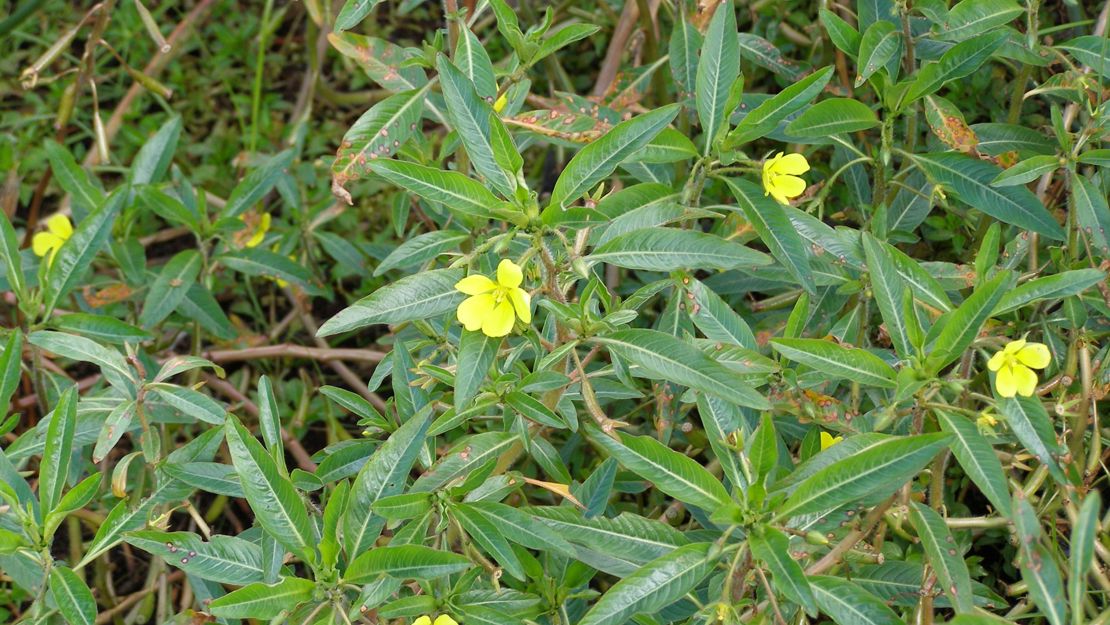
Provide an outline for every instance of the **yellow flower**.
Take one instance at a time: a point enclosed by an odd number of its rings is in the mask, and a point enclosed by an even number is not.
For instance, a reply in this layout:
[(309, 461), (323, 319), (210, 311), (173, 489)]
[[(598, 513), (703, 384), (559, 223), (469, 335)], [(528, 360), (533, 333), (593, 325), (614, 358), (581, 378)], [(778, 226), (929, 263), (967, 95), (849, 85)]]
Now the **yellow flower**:
[(843, 436), (838, 436), (834, 437), (825, 431), (820, 431), (820, 438), (821, 450), (823, 451), (843, 440)]
[[(445, 614), (440, 614), (434, 621), (434, 625), (458, 625), (458, 623), (451, 617)], [(412, 625), (433, 625), (433, 622), (430, 616), (424, 615), (413, 621)]]
[(775, 157), (764, 162), (762, 173), (763, 185), (766, 191), (765, 195), (769, 194), (779, 203), (785, 205), (789, 204), (789, 199), (801, 195), (806, 187), (805, 181), (798, 177), (808, 171), (810, 167), (805, 157), (801, 154), (793, 153), (786, 156), (780, 151)]
[(523, 323), (530, 323), (531, 319), (529, 293), (520, 287), (523, 277), (521, 268), (508, 259), (503, 259), (498, 266), (496, 273), (497, 282), (481, 274), (466, 277), (456, 283), (455, 288), (465, 294), (471, 296), (462, 302), (457, 309), (457, 317), (467, 330), (472, 331), (480, 330), (489, 337), (501, 337), (507, 335), (513, 328), (514, 318), (518, 317)]
[(1027, 343), (1023, 338), (1008, 343), (1002, 351), (996, 353), (988, 362), (988, 368), (996, 373), (995, 380), (995, 388), (999, 396), (1009, 398), (1017, 394), (1027, 397), (1034, 395), (1037, 383), (1037, 376), (1033, 369), (1044, 369), (1051, 362), (1051, 355), (1046, 345), (1039, 343)]
[(33, 251), (37, 256), (46, 258), (46, 263), (49, 267), (55, 255), (65, 241), (69, 239), (73, 232), (73, 227), (68, 217), (60, 213), (52, 216), (46, 221), (46, 230), (35, 234), (32, 240)]
[(240, 218), (247, 227), (235, 233), (235, 240), (237, 244), (243, 247), (252, 248), (260, 245), (263, 241), (270, 228), (272, 219), (271, 214), (267, 212), (259, 214), (253, 212), (244, 214)]
[(507, 103), (507, 94), (501, 94), (497, 99), (493, 105), (493, 108), (496, 113), (501, 113)]

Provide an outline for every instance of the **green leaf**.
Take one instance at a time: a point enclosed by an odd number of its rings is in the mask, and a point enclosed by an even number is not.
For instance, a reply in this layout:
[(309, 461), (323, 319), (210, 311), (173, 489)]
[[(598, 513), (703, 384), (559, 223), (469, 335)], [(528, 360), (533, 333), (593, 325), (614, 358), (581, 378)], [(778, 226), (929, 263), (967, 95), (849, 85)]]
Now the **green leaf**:
[(52, 312), (61, 300), (73, 289), (89, 270), (95, 257), (110, 235), (114, 221), (126, 195), (122, 190), (117, 190), (96, 210), (79, 223), (72, 234), (57, 251), (46, 272), (43, 288), (43, 299), (46, 315)]
[(335, 21), (334, 28), (335, 31), (343, 31), (354, 27), (366, 17), (382, 0), (346, 0)]
[(1013, 507), (1005, 475), (1001, 464), (990, 443), (979, 431), (978, 426), (968, 418), (937, 410), (936, 415), (943, 431), (952, 435), (949, 444), (952, 452), (965, 472), (1000, 514), (1007, 515)]
[(4, 264), (4, 274), (12, 291), (16, 294), (20, 301), (26, 301), (26, 286), (23, 273), (22, 260), (19, 249), (19, 242), (17, 236), (6, 212), (0, 210), (0, 251), (0, 256)]
[(1064, 231), (1033, 193), (1023, 187), (993, 187), (989, 184), (1001, 173), (1001, 169), (991, 163), (956, 153), (934, 153), (930, 154), (917, 154), (912, 157), (932, 180), (953, 190), (965, 203), (1000, 221), (1039, 233), (1053, 240), (1064, 240)]
[(652, 141), (627, 159), (625, 162), (652, 163), (670, 163), (689, 159), (697, 156), (697, 149), (692, 141), (679, 131), (669, 127), (663, 129)]
[(160, 127), (158, 131), (147, 140), (133, 159), (130, 172), (130, 181), (133, 186), (147, 184), (160, 181), (168, 169), (173, 157), (183, 125), (182, 116), (174, 115)]
[(436, 490), (459, 478), (463, 478), (494, 460), (499, 459), (502, 455), (519, 449), (520, 441), (518, 435), (512, 432), (491, 431), (484, 432), (460, 439), (431, 469), (419, 477), (411, 488), (411, 492), (428, 492)]
[(872, 109), (859, 101), (846, 98), (832, 98), (815, 104), (804, 111), (786, 127), (786, 132), (793, 136), (806, 137), (826, 137), (831, 135), (866, 130), (877, 126), (880, 122)]
[(730, 111), (725, 110), (730, 88), (739, 74), (740, 56), (735, 11), (731, 1), (717, 7), (712, 16), (701, 50), (695, 80), (696, 106), (705, 141), (702, 154), (709, 154), (715, 139), (723, 126), (727, 123), (727, 117)]
[(473, 84), (478, 95), (486, 99), (497, 97), (497, 87), (494, 76), (494, 70), (488, 54), (477, 37), (469, 28), (462, 28), (457, 41), (453, 61), (462, 72)]
[(69, 625), (94, 625), (97, 615), (97, 605), (92, 593), (84, 581), (71, 568), (56, 565), (50, 572), (49, 581), (50, 592), (62, 616)]
[(184, 250), (171, 258), (162, 269), (158, 276), (150, 286), (139, 320), (140, 325), (147, 328), (153, 327), (170, 315), (185, 296), (188, 289), (195, 281), (200, 272), (203, 260), (197, 250)]
[(435, 60), (452, 127), (457, 133), (475, 170), (490, 185), (504, 197), (512, 197), (516, 183), (497, 162), (491, 140), (491, 116), (495, 116), (491, 105), (476, 92), (474, 85), (447, 57), (441, 55)]
[(872, 24), (862, 33), (858, 55), (857, 70), (854, 86), (859, 88), (876, 72), (886, 66), (890, 60), (900, 53), (902, 46), (902, 33), (893, 23), (884, 19)]
[(576, 23), (571, 23), (559, 29), (542, 41), (536, 54), (531, 61), (534, 63), (550, 55), (568, 45), (591, 36), (600, 30), (600, 26), (594, 24)]
[(501, 345), (503, 339), (490, 337), (479, 331), (471, 331), (463, 330), (460, 335), (459, 346), (456, 362), (456, 370), (454, 392), (454, 404), (456, 411), (463, 411), (476, 395), (481, 385), (485, 380)]
[(1004, 187), (1028, 184), (1043, 175), (1052, 172), (1061, 166), (1059, 158), (1053, 155), (1036, 155), (1015, 164), (1002, 172), (989, 184), (995, 187)]
[(419, 545), (409, 545), (377, 547), (362, 554), (353, 560), (347, 568), (343, 577), (345, 582), (359, 584), (371, 582), (383, 574), (400, 579), (433, 579), (463, 571), (473, 566), (469, 559), (460, 555)]
[(724, 270), (742, 266), (754, 266), (770, 264), (770, 259), (764, 254), (718, 236), (698, 231), (673, 228), (643, 228), (615, 237), (599, 247), (586, 257), (587, 261), (598, 263), (602, 262), (630, 269), (665, 272), (694, 268), (715, 268)]
[(569, 161), (557, 180), (549, 200), (549, 204), (542, 214), (545, 223), (554, 223), (566, 208), (615, 171), (619, 164), (644, 147), (674, 119), (680, 110), (680, 104), (671, 104), (619, 123), (601, 137), (585, 146)]
[(678, 88), (680, 98), (684, 99), (690, 96), (695, 88), (698, 61), (703, 38), (697, 28), (686, 19), (676, 19), (669, 40), (669, 59), (671, 74)]
[(760, 409), (770, 409), (770, 404), (764, 397), (742, 382), (738, 375), (713, 360), (695, 347), (673, 336), (658, 331), (645, 329), (630, 329), (616, 332), (597, 339), (614, 353), (645, 369), (650, 378), (666, 380), (712, 394), (739, 405)]
[(425, 436), (430, 423), (430, 407), (412, 417), (398, 428), (374, 453), (359, 472), (352, 486), (343, 523), (343, 535), (347, 554), (352, 557), (371, 548), (385, 524), (382, 517), (370, 513), (370, 506), (382, 497), (397, 494), (403, 491), (407, 477), (424, 444)]
[[(420, 88), (428, 84), (428, 80), (422, 68), (406, 61), (414, 56), (413, 51), (375, 37), (368, 37), (348, 32), (336, 32), (328, 33), (328, 41), (336, 50), (356, 63), (370, 79), (392, 93), (397, 93)], [(443, 115), (429, 102), (424, 103), (437, 118), (443, 120)]]
[(374, 160), (391, 156), (419, 127), (426, 94), (429, 85), (417, 88), (392, 95), (374, 105), (355, 122), (344, 135), (332, 166), (333, 183), (332, 190), (335, 195), (350, 204), (354, 202), (345, 187), (348, 183), (365, 177), (371, 172), (370, 165)]
[(1074, 214), (1080, 229), (1086, 236), (1094, 248), (1105, 256), (1110, 254), (1110, 240), (1107, 235), (1110, 230), (1110, 207), (1105, 196), (1094, 183), (1086, 177), (1071, 173), (1070, 178), (1070, 207)]
[(1110, 80), (1110, 44), (1105, 36), (1093, 35), (1083, 35), (1055, 46), (1055, 48), (1065, 51), (1084, 65), (1099, 73), (1104, 80)]
[(905, 625), (895, 612), (881, 600), (857, 585), (842, 578), (822, 575), (808, 577), (821, 612), (829, 616), (839, 625)]
[(858, 54), (861, 36), (857, 29), (830, 10), (822, 8), (819, 12), (821, 22), (829, 36), (831, 42), (840, 50), (854, 59)]
[(192, 532), (167, 532), (152, 530), (128, 532), (124, 538), (125, 542), (162, 558), (167, 562), (191, 575), (216, 582), (241, 586), (262, 581), (262, 550), (257, 544), (233, 536), (213, 535), (210, 541), (206, 542)]
[(59, 143), (48, 139), (45, 143), (45, 150), (54, 178), (58, 184), (71, 198), (75, 209), (79, 209), (79, 214), (86, 215), (100, 207), (105, 197), (103, 190), (97, 186), (85, 171), (78, 165), (71, 152)]
[(925, 363), (931, 372), (938, 372), (950, 363), (962, 356), (978, 335), (980, 329), (987, 319), (991, 317), (1000, 300), (1012, 284), (1013, 278), (1009, 272), (1003, 271), (985, 283), (980, 284), (970, 296), (955, 310), (946, 314), (940, 331), (933, 342), (933, 348)]
[(190, 486), (212, 493), (238, 498), (245, 498), (240, 479), (233, 466), (210, 462), (187, 462), (178, 464), (174, 463), (167, 463), (162, 467), (168, 475)]
[(463, 294), (454, 289), (454, 284), (464, 277), (463, 269), (440, 269), (415, 274), (390, 283), (356, 302), (331, 318), (320, 327), (317, 336), (324, 337), (377, 324), (394, 324), (436, 316), (452, 310), (463, 300)]
[(896, 352), (902, 359), (907, 359), (915, 355), (917, 349), (911, 337), (909, 325), (913, 321), (907, 319), (902, 303), (907, 284), (897, 272), (891, 251), (892, 247), (874, 238), (870, 233), (864, 232), (862, 238), (872, 293), (889, 336)]
[(551, 551), (574, 557), (575, 553), (570, 543), (542, 522), (523, 510), (500, 503), (489, 501), (475, 501), (466, 503), (471, 508), (482, 514), (495, 525), (500, 528), (508, 539), (530, 549)]
[(746, 115), (726, 138), (725, 145), (731, 149), (763, 136), (775, 129), (780, 122), (812, 101), (825, 87), (833, 73), (833, 67), (830, 66), (817, 71), (789, 86), (774, 96), (766, 100)]
[(1027, 584), (1029, 597), (1051, 625), (1064, 625), (1066, 621), (1067, 602), (1060, 571), (1051, 552), (1039, 542), (1041, 531), (1040, 520), (1025, 496), (1020, 491), (1015, 494), (1013, 516), (1019, 550), (1017, 563), (1021, 571), (1023, 581)]
[(461, 503), (450, 507), (452, 516), (457, 520), (463, 529), (485, 552), (491, 556), (513, 577), (521, 581), (526, 581), (527, 577), (522, 564), (512, 549), (499, 527), (493, 523), (485, 516), (465, 503)]
[(393, 269), (402, 268), (409, 268), (426, 262), (435, 258), (441, 254), (459, 249), (464, 241), (470, 240), (470, 233), (453, 230), (436, 230), (421, 234), (405, 240), (390, 253), (374, 270), (374, 277), (380, 276)]
[(484, 219), (494, 218), (494, 209), (504, 203), (491, 193), (486, 186), (461, 173), (395, 160), (377, 160), (371, 167), (372, 171), (394, 184), (430, 201), (442, 204), (450, 211), (462, 215)]
[(1040, 399), (1035, 397), (1017, 397), (1000, 399), (998, 404), (1011, 430), (1021, 443), (1038, 461), (1047, 466), (1050, 474), (1062, 485), (1069, 483), (1056, 460), (1057, 455), (1062, 451), (1056, 437), (1052, 422)]
[(789, 599), (802, 607), (812, 616), (816, 616), (818, 608), (812, 589), (800, 565), (791, 555), (789, 549), (789, 538), (779, 530), (768, 526), (761, 526), (749, 536), (748, 543), (754, 557), (764, 562), (772, 574), (775, 587)]
[(948, 434), (935, 433), (918, 435), (886, 438), (865, 446), (834, 464), (822, 468), (801, 482), (782, 506), (777, 510), (776, 519), (785, 519), (799, 515), (829, 511), (847, 503), (869, 496), (894, 492), (926, 466), (949, 439)]
[(896, 371), (879, 357), (863, 349), (851, 348), (824, 339), (772, 339), (771, 343), (773, 348), (791, 360), (807, 365), (825, 377), (832, 379), (846, 378), (864, 385), (882, 388), (895, 388)]
[(54, 324), (56, 328), (69, 334), (75, 334), (87, 337), (100, 342), (116, 344), (137, 343), (151, 338), (150, 334), (135, 326), (111, 316), (87, 313), (69, 313), (55, 317)]
[(148, 384), (148, 389), (155, 392), (164, 402), (188, 416), (203, 422), (215, 425), (224, 425), (227, 409), (217, 401), (191, 388), (165, 383)]
[(532, 396), (520, 391), (512, 391), (504, 397), (506, 404), (524, 417), (536, 423), (555, 429), (565, 429), (569, 426), (559, 415)]
[(55, 331), (41, 330), (30, 333), (27, 340), (33, 345), (57, 355), (79, 361), (93, 363), (99, 367), (107, 380), (114, 386), (125, 391), (132, 387), (132, 372), (123, 356), (116, 350), (102, 345), (88, 338)]
[(39, 469), (39, 496), (41, 511), (47, 516), (55, 507), (60, 500), (69, 476), (77, 416), (77, 387), (73, 385), (66, 389), (59, 399), (51, 414), (46, 436), (44, 450)]
[(208, 605), (208, 611), (217, 618), (236, 619), (247, 618), (265, 620), (276, 618), (284, 612), (292, 611), (297, 605), (310, 600), (313, 596), (316, 586), (312, 580), (293, 577), (283, 577), (280, 582), (270, 585), (258, 582), (240, 588), (214, 600)]
[(263, 164), (246, 175), (235, 187), (228, 198), (226, 206), (221, 210), (221, 217), (226, 218), (240, 216), (261, 200), (278, 182), (281, 177), (288, 175), (287, 171), (293, 161), (295, 154), (292, 150), (286, 150), (271, 157)]
[(315, 561), (316, 532), (303, 501), (290, 480), (279, 472), (278, 466), (262, 445), (234, 418), (228, 418), (225, 427), (225, 434), (233, 463), (239, 475), (246, 498), (256, 516), (257, 522), (280, 543), (303, 560), (310, 562)]
[(734, 504), (723, 484), (696, 461), (683, 454), (673, 450), (649, 436), (633, 436), (618, 432), (619, 441), (605, 435), (592, 436), (592, 440), (627, 469), (652, 482), (657, 489), (678, 500), (710, 512)]
[(7, 415), (7, 411), (12, 397), (20, 382), (21, 372), (23, 341), (22, 332), (17, 328), (13, 328), (9, 335), (0, 358), (0, 408), (0, 420)]
[(113, 409), (105, 419), (98, 436), (92, 455), (92, 462), (99, 463), (111, 451), (130, 427), (135, 414), (136, 406), (135, 401), (131, 400), (121, 401), (117, 407)]
[(726, 302), (712, 290), (692, 277), (686, 287), (689, 293), (693, 294), (696, 307), (690, 310), (690, 316), (694, 323), (708, 339), (753, 349), (757, 348), (755, 336), (746, 321)]
[(998, 26), (1008, 23), (1026, 11), (1014, 0), (961, 0), (948, 11), (947, 22), (940, 31), (942, 38), (954, 41), (960, 41), (978, 35)]
[(256, 247), (239, 250), (219, 256), (217, 260), (229, 268), (246, 275), (281, 280), (298, 285), (307, 290), (315, 290), (316, 286), (309, 270), (300, 263), (270, 250)]
[(1032, 303), (1050, 299), (1054, 300), (1076, 295), (1105, 280), (1106, 274), (1098, 269), (1088, 268), (1067, 271), (1031, 280), (1005, 293), (998, 303), (991, 316), (997, 316), (1015, 310)]
[(966, 613), (973, 611), (971, 579), (960, 548), (949, 531), (945, 521), (936, 511), (917, 502), (910, 501), (909, 517), (922, 543), (930, 565), (942, 590), (950, 598), (957, 612)]
[(129, 507), (129, 500), (125, 499), (119, 502), (109, 513), (98, 529), (92, 541), (88, 546), (84, 556), (77, 566), (83, 567), (94, 560), (120, 542), (125, 532), (139, 529), (147, 523), (149, 515), (156, 505), (166, 502), (173, 494), (178, 501), (182, 495), (178, 484), (172, 481), (165, 481), (152, 493), (133, 508)]
[(795, 82), (803, 76), (808, 66), (786, 58), (776, 46), (762, 37), (748, 32), (741, 32), (738, 36), (741, 56), (759, 66), (767, 69), (781, 77), (788, 83)]
[(816, 289), (804, 243), (782, 207), (753, 183), (742, 179), (724, 178), (748, 222), (753, 226), (760, 238), (774, 256), (790, 273), (806, 291), (813, 293)]
[(904, 105), (911, 103), (921, 97), (934, 93), (947, 83), (968, 76), (985, 63), (1008, 39), (1008, 33), (1002, 29), (964, 41), (947, 50), (937, 62), (924, 65), (918, 72), (902, 99)]
[(1073, 615), (1083, 615), (1083, 600), (1086, 594), (1088, 576), (1093, 562), (1095, 544), (1097, 540), (1099, 517), (1102, 512), (1100, 491), (1091, 489), (1084, 498), (1072, 530), (1069, 543), (1070, 565), (1068, 580), (1068, 594)]
[(654, 614), (681, 598), (696, 587), (710, 573), (717, 561), (708, 557), (711, 545), (707, 543), (696, 543), (680, 547), (650, 562), (610, 587), (579, 621), (577, 625), (621, 625), (637, 614)]

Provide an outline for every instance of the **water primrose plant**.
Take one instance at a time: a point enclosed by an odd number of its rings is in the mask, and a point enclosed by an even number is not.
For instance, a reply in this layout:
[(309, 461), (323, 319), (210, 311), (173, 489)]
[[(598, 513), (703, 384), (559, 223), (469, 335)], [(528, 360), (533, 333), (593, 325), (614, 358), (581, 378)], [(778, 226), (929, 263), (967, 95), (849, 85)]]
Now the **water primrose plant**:
[(22, 1), (0, 19), (0, 57), (13, 80), (0, 83), (0, 525), (0, 622), (42, 625), (367, 625), (1110, 624), (1110, 541), (1107, 490), (1110, 176), (1110, 3), (1055, 0), (869, 0), (865, 2), (413, 0), (267, 0), (228, 11), (224, 3)]

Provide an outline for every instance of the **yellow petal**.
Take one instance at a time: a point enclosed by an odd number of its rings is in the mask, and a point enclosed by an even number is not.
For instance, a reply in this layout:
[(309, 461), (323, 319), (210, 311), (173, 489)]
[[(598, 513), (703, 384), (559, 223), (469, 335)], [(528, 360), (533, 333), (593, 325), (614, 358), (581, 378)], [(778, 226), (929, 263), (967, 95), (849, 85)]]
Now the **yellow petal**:
[(806, 188), (806, 184), (803, 179), (790, 175), (777, 175), (772, 182), (772, 187), (784, 196), (790, 198), (796, 197), (802, 194)]
[(995, 353), (988, 362), (988, 368), (992, 371), (998, 371), (1007, 360), (1007, 354), (1003, 351)]
[(806, 158), (801, 154), (794, 153), (784, 156), (776, 161), (774, 168), (774, 173), (778, 174), (799, 175), (806, 173), (810, 168)]
[(1042, 369), (1048, 366), (1051, 360), (1051, 355), (1046, 345), (1039, 343), (1027, 343), (1016, 355), (1018, 361), (1025, 366), (1037, 369)]
[(789, 205), (790, 201), (788, 197), (782, 194), (780, 190), (779, 191), (777, 187), (771, 186), (767, 188), (768, 193), (780, 204), (785, 205)]
[(503, 287), (514, 288), (519, 287), (523, 279), (522, 271), (520, 267), (508, 259), (503, 259), (499, 264), (497, 270), (497, 281), (499, 285)]
[(432, 625), (431, 617), (424, 615), (413, 621), (412, 625)]
[(32, 240), (32, 248), (35, 255), (42, 257), (51, 254), (59, 248), (64, 241), (61, 237), (51, 232), (40, 232), (35, 234)]
[(1015, 364), (1012, 368), (1016, 389), (1018, 394), (1025, 397), (1029, 397), (1033, 395), (1036, 389), (1037, 381), (1037, 376), (1031, 369), (1023, 365)]
[(515, 319), (514, 312), (512, 304), (506, 299), (497, 304), (489, 313), (484, 316), (481, 328), (486, 335), (492, 337), (503, 337), (511, 332)]
[(503, 110), (507, 103), (507, 94), (502, 94), (495, 102), (493, 107), (495, 112), (499, 113)]
[(1023, 338), (1018, 340), (1011, 341), (1004, 347), (1004, 352), (1007, 354), (1016, 354), (1025, 346), (1026, 342)]
[(763, 167), (763, 171), (765, 178), (770, 175), (774, 173), (778, 162), (783, 156), (783, 152), (779, 152), (777, 155), (770, 159), (765, 161)]
[(485, 293), (472, 296), (468, 298), (460, 304), (457, 310), (457, 319), (467, 330), (474, 331), (482, 328), (484, 322), (494, 308), (497, 303), (491, 294)]
[(270, 227), (271, 221), (271, 217), (270, 213), (262, 213), (259, 220), (257, 227), (254, 233), (251, 237), (245, 244), (246, 247), (251, 248), (255, 247), (262, 243)]
[(468, 295), (477, 295), (493, 291), (498, 286), (492, 280), (485, 276), (480, 274), (476, 274), (464, 278), (455, 284), (456, 289)]
[(445, 614), (440, 614), (435, 620), (434, 625), (458, 625), (458, 623), (451, 617)]
[(509, 289), (509, 297), (516, 312), (517, 317), (526, 324), (531, 322), (530, 301), (530, 296), (527, 291), (519, 288)]
[(840, 436), (834, 437), (827, 432), (821, 430), (820, 435), (820, 442), (822, 451), (842, 441), (844, 437)]
[(66, 215), (58, 213), (52, 216), (47, 220), (46, 225), (48, 231), (60, 237), (63, 241), (69, 238), (73, 232), (73, 226), (69, 219)]
[(1007, 398), (1011, 398), (1016, 394), (1017, 386), (1013, 371), (1013, 367), (1006, 366), (998, 370), (995, 379), (995, 387), (999, 396)]

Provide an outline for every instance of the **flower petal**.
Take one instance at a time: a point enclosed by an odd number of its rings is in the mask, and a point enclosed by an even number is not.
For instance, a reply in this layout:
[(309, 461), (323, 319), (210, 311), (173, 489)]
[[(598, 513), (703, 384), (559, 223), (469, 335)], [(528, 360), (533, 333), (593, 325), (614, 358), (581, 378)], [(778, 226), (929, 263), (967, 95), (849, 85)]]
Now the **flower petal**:
[(1012, 369), (1016, 386), (1017, 393), (1024, 397), (1029, 397), (1033, 395), (1036, 389), (1037, 381), (1037, 377), (1033, 370), (1023, 365), (1015, 364)]
[(998, 370), (995, 379), (995, 388), (999, 396), (1007, 398), (1011, 398), (1016, 394), (1017, 386), (1012, 367), (1007, 366)]
[(531, 322), (530, 301), (530, 296), (528, 292), (519, 288), (510, 289), (508, 293), (517, 317), (526, 324)]
[(424, 615), (413, 621), (412, 625), (432, 625), (432, 622), (429, 616)]
[(777, 160), (773, 171), (777, 174), (801, 175), (805, 173), (811, 168), (803, 154), (793, 153), (784, 156)]
[(820, 445), (822, 451), (842, 441), (844, 437), (840, 436), (834, 437), (826, 431), (820, 431)]
[(1046, 345), (1039, 343), (1027, 343), (1016, 355), (1018, 361), (1025, 366), (1036, 369), (1044, 369), (1051, 361), (1051, 355)]
[(1007, 354), (1015, 354), (1021, 350), (1025, 346), (1026, 342), (1025, 339), (1020, 339), (1011, 341), (1005, 346), (1004, 351)]
[(523, 280), (523, 276), (521, 268), (509, 259), (503, 259), (499, 264), (497, 270), (497, 281), (499, 285), (503, 287), (514, 288), (519, 287)]
[(48, 231), (60, 237), (63, 241), (69, 238), (73, 232), (73, 227), (71, 222), (66, 215), (59, 213), (52, 216), (47, 220), (46, 225)]
[(790, 175), (778, 175), (773, 178), (772, 185), (780, 193), (784, 196), (790, 198), (796, 197), (802, 194), (806, 187), (806, 183), (803, 179)]
[(457, 309), (457, 319), (467, 330), (475, 331), (481, 328), (484, 322), (496, 305), (496, 301), (491, 294), (486, 293), (472, 296), (463, 301)]
[(35, 255), (43, 257), (54, 252), (63, 244), (64, 240), (59, 236), (51, 232), (40, 232), (35, 234), (32, 240), (32, 248)]
[(487, 336), (494, 337), (503, 337), (511, 332), (515, 319), (513, 305), (506, 299), (497, 304), (495, 308), (484, 317), (481, 329)]
[(998, 371), (1003, 366), (1007, 359), (1007, 354), (1003, 351), (998, 351), (988, 360), (988, 367), (990, 371)]
[(767, 192), (780, 204), (785, 205), (790, 205), (790, 199), (786, 196), (781, 193), (776, 187), (772, 186), (767, 188)]
[(497, 288), (496, 283), (486, 276), (479, 274), (475, 274), (464, 278), (455, 284), (455, 289), (469, 295), (477, 295), (490, 292)]
[(451, 616), (444, 614), (440, 614), (435, 620), (434, 625), (459, 625)]
[(259, 219), (259, 222), (254, 233), (249, 240), (245, 243), (245, 247), (252, 248), (260, 245), (263, 241), (270, 228), (272, 218), (270, 213), (262, 213)]

